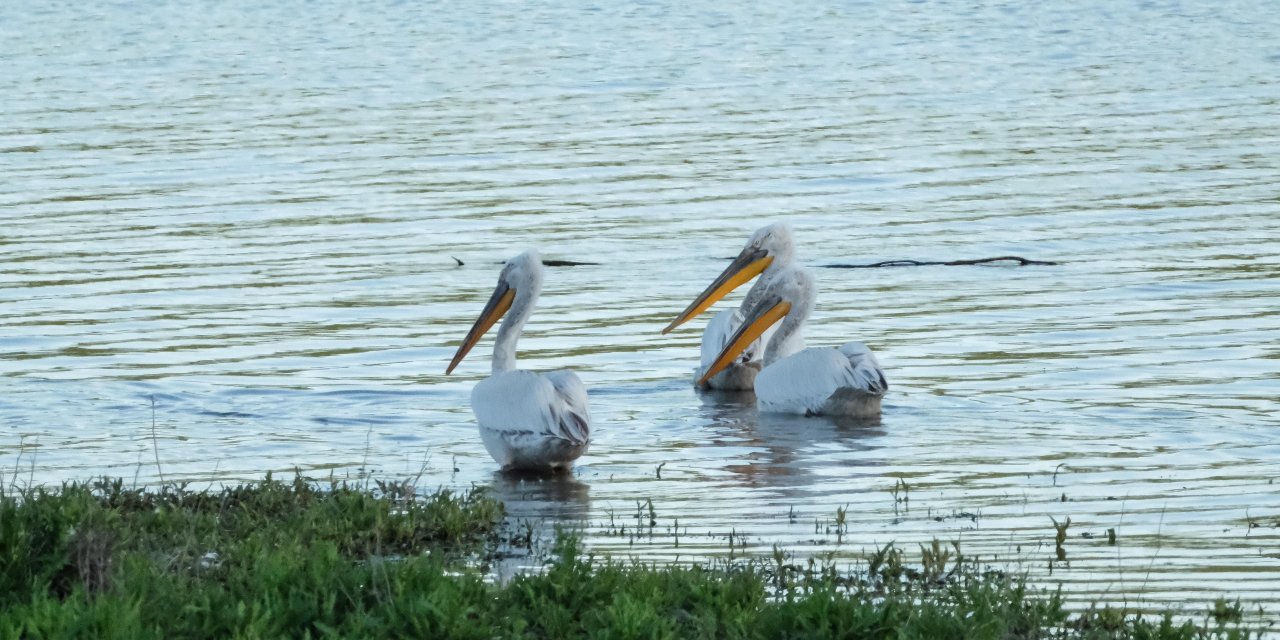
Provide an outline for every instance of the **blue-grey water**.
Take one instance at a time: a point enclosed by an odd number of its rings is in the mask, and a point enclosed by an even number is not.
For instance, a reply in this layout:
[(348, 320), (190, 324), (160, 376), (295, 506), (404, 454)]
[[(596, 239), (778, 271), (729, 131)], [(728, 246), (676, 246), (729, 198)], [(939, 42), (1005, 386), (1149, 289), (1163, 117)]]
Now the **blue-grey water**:
[[(0, 10), (0, 468), (6, 483), (52, 483), (109, 474), (140, 483), (257, 480), (267, 471), (347, 478), (420, 476), (422, 486), (492, 486), (517, 523), (582, 525), (598, 553), (681, 560), (726, 553), (730, 534), (761, 554), (777, 544), (803, 557), (829, 553), (851, 562), (876, 545), (959, 540), (964, 550), (1099, 600), (1198, 608), (1221, 595), (1280, 610), (1280, 213), (1280, 4), (1258, 1), (971, 3), (595, 3), (178, 2), (5, 3)], [(879, 352), (893, 386), (879, 426), (757, 415), (748, 401), (699, 396), (690, 385), (702, 319), (666, 337), (658, 331), (716, 275), (758, 225), (792, 221), (807, 265), (1023, 255), (1059, 265), (818, 269), (819, 302), (807, 335), (812, 346), (861, 339)], [(532, 246), (548, 257), (600, 264), (548, 269), (543, 297), (520, 345), (524, 368), (575, 368), (591, 392), (595, 442), (572, 480), (549, 484), (501, 479), (479, 441), (468, 402), (471, 385), (488, 373), (489, 337), (450, 378), (442, 370), (494, 285), (500, 261)], [(1055, 561), (1053, 519), (1070, 519), (1065, 561)]]

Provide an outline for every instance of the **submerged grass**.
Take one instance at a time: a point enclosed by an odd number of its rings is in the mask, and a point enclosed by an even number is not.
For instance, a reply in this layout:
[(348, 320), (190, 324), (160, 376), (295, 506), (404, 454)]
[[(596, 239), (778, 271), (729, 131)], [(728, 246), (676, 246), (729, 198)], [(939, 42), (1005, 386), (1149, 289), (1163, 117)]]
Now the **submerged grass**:
[(318, 485), (299, 478), (287, 483), (269, 478), (263, 482), (220, 490), (192, 491), (173, 485), (154, 491), (127, 489), (117, 480), (0, 494), (0, 638), (89, 636), (143, 638), (179, 637), (726, 638), (1245, 638), (1238, 604), (1219, 602), (1202, 623), (1176, 622), (1172, 615), (1144, 617), (1107, 607), (1067, 614), (1061, 592), (1032, 592), (1020, 578), (983, 569), (943, 546), (922, 547), (922, 566), (906, 566), (901, 549), (878, 549), (863, 571), (837, 571), (831, 563), (790, 564), (785, 553), (775, 548), (772, 558), (663, 566), (595, 559), (583, 553), (575, 536), (561, 533), (542, 569), (495, 585), (476, 561), (500, 551), (502, 507), (480, 491), (418, 495), (410, 485), (381, 483), (371, 490), (338, 484)]

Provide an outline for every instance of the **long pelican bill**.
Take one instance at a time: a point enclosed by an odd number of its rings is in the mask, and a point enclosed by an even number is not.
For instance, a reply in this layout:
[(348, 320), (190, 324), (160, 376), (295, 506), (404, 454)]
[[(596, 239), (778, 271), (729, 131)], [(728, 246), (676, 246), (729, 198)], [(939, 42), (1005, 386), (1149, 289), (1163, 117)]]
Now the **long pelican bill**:
[(740, 354), (766, 331), (770, 327), (788, 314), (791, 309), (791, 303), (785, 300), (780, 300), (761, 313), (743, 323), (731, 338), (714, 363), (698, 381), (697, 385), (703, 385), (711, 378), (726, 368)]
[(773, 262), (773, 257), (767, 254), (763, 249), (746, 247), (724, 270), (692, 303), (661, 332), (665, 335), (681, 324), (698, 315), (724, 296), (761, 273)]
[(508, 286), (506, 282), (500, 281), (478, 318), (471, 328), (446, 369), (446, 375), (450, 374), (454, 369), (480, 339), (510, 308), (516, 295), (516, 290)]

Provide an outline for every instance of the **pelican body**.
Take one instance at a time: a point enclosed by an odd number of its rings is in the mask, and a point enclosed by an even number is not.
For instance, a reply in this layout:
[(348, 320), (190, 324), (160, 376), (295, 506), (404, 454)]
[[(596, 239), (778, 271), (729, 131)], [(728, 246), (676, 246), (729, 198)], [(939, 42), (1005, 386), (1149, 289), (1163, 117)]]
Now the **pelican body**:
[(778, 325), (765, 348), (762, 369), (754, 381), (758, 409), (766, 412), (870, 418), (878, 417), (881, 412), (881, 401), (889, 386), (880, 365), (871, 350), (860, 342), (849, 342), (837, 347), (804, 347), (802, 329), (814, 306), (815, 288), (812, 276), (798, 266), (779, 271), (766, 285), (758, 298), (745, 313), (744, 321), (702, 377), (710, 378), (732, 363), (742, 351), (754, 343), (768, 328)]
[(492, 295), (455, 354), (446, 371), (450, 374), (490, 327), (505, 315), (495, 340), (491, 376), (477, 383), (471, 394), (471, 403), (485, 448), (503, 469), (548, 470), (567, 468), (589, 448), (590, 420), (586, 390), (576, 374), (567, 370), (540, 373), (516, 369), (516, 343), (540, 293), (543, 276), (543, 267), (538, 252), (528, 251), (506, 262)]
[(675, 319), (661, 333), (666, 334), (681, 324), (693, 318), (735, 289), (758, 275), (761, 276), (749, 291), (739, 308), (721, 311), (712, 317), (703, 333), (701, 344), (701, 362), (694, 374), (696, 386), (714, 389), (739, 391), (752, 390), (762, 366), (763, 343), (768, 341), (768, 335), (749, 345), (718, 373), (709, 377), (704, 376), (728, 343), (730, 338), (743, 322), (745, 310), (754, 305), (766, 285), (778, 271), (790, 267), (794, 262), (794, 242), (791, 227), (786, 223), (775, 223), (757, 230), (740, 253), (710, 285)]

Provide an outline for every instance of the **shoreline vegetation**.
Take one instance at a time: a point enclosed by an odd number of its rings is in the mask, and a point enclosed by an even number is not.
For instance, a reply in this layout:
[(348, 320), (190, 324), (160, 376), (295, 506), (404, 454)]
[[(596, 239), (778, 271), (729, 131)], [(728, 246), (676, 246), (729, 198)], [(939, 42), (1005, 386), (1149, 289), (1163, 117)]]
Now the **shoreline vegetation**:
[[(873, 551), (859, 567), (838, 569), (831, 563), (795, 564), (778, 548), (771, 556), (712, 559), (700, 564), (657, 565), (591, 556), (572, 532), (560, 531), (549, 548), (536, 552), (530, 536), (504, 523), (503, 507), (483, 490), (419, 492), (412, 482), (321, 483), (298, 476), (286, 483), (268, 475), (263, 482), (192, 491), (178, 483), (142, 490), (114, 478), (50, 488), (0, 487), (0, 638), (131, 637), (761, 638), (1260, 638), (1268, 629), (1250, 625), (1239, 602), (1209, 602), (1198, 620), (1183, 612), (1141, 613), (1108, 605), (1082, 605), (1060, 591), (1037, 590), (1022, 577), (987, 567), (936, 541), (916, 556), (893, 546)], [(523, 552), (534, 569), (498, 583), (488, 571), (492, 562)]]

